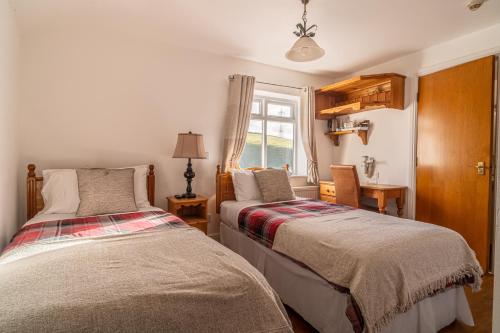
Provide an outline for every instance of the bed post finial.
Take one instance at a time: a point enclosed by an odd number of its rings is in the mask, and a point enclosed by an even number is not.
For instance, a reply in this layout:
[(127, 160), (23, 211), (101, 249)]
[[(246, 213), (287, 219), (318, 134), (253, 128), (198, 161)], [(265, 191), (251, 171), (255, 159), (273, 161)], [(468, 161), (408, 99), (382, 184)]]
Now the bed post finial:
[(221, 166), (219, 165), (217, 165), (217, 175), (221, 174)]
[(35, 164), (28, 164), (27, 169), (28, 169), (28, 173), (26, 181), (27, 186), (27, 190), (26, 194), (27, 198), (27, 218), (30, 219), (35, 216), (38, 211), (37, 206), (37, 179), (35, 171), (36, 169)]
[(288, 173), (289, 171), (289, 164), (287, 163), (285, 165), (284, 163), (284, 168)]
[(34, 177), (36, 176), (35, 169), (36, 169), (35, 164), (28, 164), (28, 177)]
[(147, 176), (147, 180), (146, 184), (147, 186), (147, 190), (148, 200), (151, 206), (154, 206), (155, 202), (155, 178), (154, 165), (150, 164), (149, 167), (149, 172)]

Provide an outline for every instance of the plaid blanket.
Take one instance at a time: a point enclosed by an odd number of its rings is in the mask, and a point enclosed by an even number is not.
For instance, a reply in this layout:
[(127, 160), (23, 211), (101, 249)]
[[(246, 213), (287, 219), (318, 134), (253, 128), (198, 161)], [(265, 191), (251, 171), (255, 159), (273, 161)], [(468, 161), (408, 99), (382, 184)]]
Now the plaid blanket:
[(39, 243), (49, 243), (66, 240), (120, 234), (127, 234), (169, 228), (187, 227), (187, 224), (174, 215), (161, 211), (148, 211), (146, 212), (134, 212), (111, 215), (106, 215), (83, 217), (69, 219), (40, 222), (27, 225), (19, 230), (14, 236), (11, 242), (3, 251), (1, 255), (18, 248)]
[(283, 202), (273, 203), (247, 207), (241, 210), (238, 217), (239, 230), (251, 238), (272, 249), (272, 247), (276, 233), (280, 225), (293, 219), (314, 217), (342, 213), (347, 211), (354, 210), (351, 207), (313, 200), (295, 200)]

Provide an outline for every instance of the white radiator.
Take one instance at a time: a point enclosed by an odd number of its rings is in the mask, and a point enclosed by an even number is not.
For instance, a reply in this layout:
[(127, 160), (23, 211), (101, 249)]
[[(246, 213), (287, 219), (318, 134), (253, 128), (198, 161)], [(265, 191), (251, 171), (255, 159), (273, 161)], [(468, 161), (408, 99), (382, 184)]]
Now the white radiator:
[(319, 186), (315, 185), (309, 185), (305, 186), (298, 186), (292, 187), (293, 190), (296, 196), (299, 197), (310, 199), (319, 199)]

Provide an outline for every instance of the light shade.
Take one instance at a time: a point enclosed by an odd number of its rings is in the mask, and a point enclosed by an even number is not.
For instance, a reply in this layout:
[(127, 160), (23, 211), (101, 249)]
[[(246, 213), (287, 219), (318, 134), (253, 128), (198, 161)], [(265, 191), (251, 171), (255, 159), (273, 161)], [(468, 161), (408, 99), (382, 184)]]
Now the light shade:
[(298, 39), (294, 44), (290, 50), (286, 53), (286, 57), (290, 60), (298, 62), (303, 62), (315, 60), (321, 58), (325, 53), (324, 49), (318, 46), (318, 44), (310, 37), (303, 36)]
[(203, 136), (200, 134), (195, 134), (190, 132), (188, 133), (179, 133), (176, 147), (172, 158), (182, 158), (205, 159), (206, 155), (203, 140)]

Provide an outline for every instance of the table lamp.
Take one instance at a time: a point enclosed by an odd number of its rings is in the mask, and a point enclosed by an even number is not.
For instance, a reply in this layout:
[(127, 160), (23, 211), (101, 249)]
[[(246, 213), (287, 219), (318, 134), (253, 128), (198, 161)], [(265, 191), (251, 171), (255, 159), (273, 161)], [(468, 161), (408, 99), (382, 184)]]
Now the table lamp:
[(201, 134), (195, 134), (190, 131), (189, 133), (179, 133), (178, 135), (177, 144), (172, 158), (188, 158), (187, 169), (185, 173), (184, 173), (187, 183), (186, 193), (179, 195), (175, 195), (176, 199), (191, 198), (195, 198), (196, 194), (192, 192), (191, 184), (192, 180), (195, 176), (192, 166), (191, 159), (206, 159), (206, 153), (204, 148), (203, 137)]

